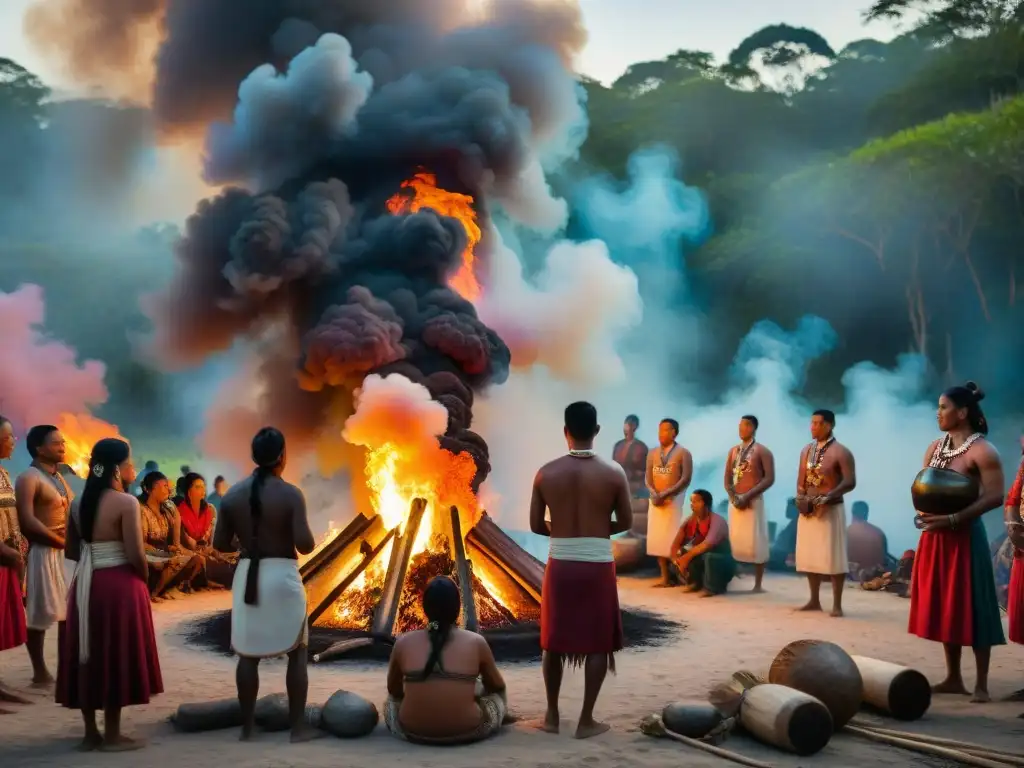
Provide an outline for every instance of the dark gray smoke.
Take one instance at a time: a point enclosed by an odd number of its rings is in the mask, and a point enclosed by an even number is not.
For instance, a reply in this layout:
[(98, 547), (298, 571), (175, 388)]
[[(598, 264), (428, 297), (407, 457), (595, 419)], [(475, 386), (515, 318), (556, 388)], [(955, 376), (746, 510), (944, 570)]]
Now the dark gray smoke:
[[(528, 224), (543, 225), (564, 216), (564, 203), (552, 198), (538, 160), (582, 114), (578, 91), (565, 62), (583, 41), (578, 8), (572, 4), (503, 0), (490, 19), (466, 27), (463, 2), (257, 2), (247, 3), (167, 1), (162, 17), (167, 36), (157, 57), (152, 103), (159, 127), (170, 130), (208, 122), (205, 173), (210, 182), (243, 184), (199, 205), (176, 249), (180, 268), (171, 286), (148, 303), (165, 358), (192, 365), (242, 339), (278, 338), (264, 371), (259, 417), (308, 442), (330, 424), (332, 392), (348, 397), (368, 373), (400, 373), (423, 385), (450, 413), (443, 447), (470, 453), (477, 462), (477, 488), (490, 470), (486, 442), (471, 430), (474, 393), (508, 378), (511, 355), (505, 343), (479, 319), (474, 304), (447, 286), (461, 265), (468, 238), (462, 223), (429, 210), (395, 216), (384, 206), (403, 181), (422, 169), (437, 175), (439, 187), (473, 196), (482, 230), (487, 233), (488, 207), (500, 206)], [(478, 279), (486, 279), (486, 240), (477, 250)], [(294, 346), (292, 376), (282, 375), (280, 363)], [(115, 7), (95, 0), (90, 7)]]

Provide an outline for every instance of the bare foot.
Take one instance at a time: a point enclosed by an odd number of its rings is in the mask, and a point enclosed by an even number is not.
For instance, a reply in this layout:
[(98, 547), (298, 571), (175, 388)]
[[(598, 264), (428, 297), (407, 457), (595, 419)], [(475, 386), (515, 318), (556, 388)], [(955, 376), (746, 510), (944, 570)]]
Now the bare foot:
[(697, 592), (700, 588), (695, 585), (689, 584), (685, 585), (681, 588), (681, 592), (686, 593), (692, 593)]
[(658, 582), (653, 585), (653, 588), (668, 588), (674, 586), (668, 582)]
[(970, 699), (971, 703), (987, 703), (991, 702), (991, 697), (989, 693), (986, 689), (976, 687), (975, 691)]
[(751, 593), (754, 594), (762, 594), (766, 592), (766, 590), (761, 586), (756, 586), (752, 588)]
[(98, 750), (102, 746), (103, 742), (102, 736), (98, 733), (94, 734), (87, 734), (76, 748), (77, 751), (82, 752), (89, 752)]
[(8, 703), (23, 704), (33, 704), (33, 701), (24, 697), (17, 693), (0, 685), (0, 700)]
[(124, 752), (140, 750), (146, 746), (145, 741), (130, 738), (125, 736), (120, 736), (113, 740), (104, 740), (99, 747), (99, 751), (106, 752)]
[(587, 723), (579, 723), (575, 733), (574, 738), (579, 739), (587, 739), (601, 734), (610, 730), (610, 725), (594, 721)]
[(839, 618), (844, 616), (843, 610), (835, 606), (830, 613), (831, 617)]
[(1011, 694), (1002, 701), (1008, 702), (1020, 702), (1024, 701), (1024, 688)]
[(821, 611), (822, 609), (820, 602), (815, 601), (811, 601), (801, 607), (794, 610), (797, 612), (804, 612)]
[(700, 593), (699, 597), (704, 598), (714, 597), (714, 593), (709, 590), (705, 589), (703, 589)]
[(45, 674), (34, 676), (31, 683), (31, 687), (35, 689), (46, 689), (52, 687), (55, 681), (51, 674), (48, 672), (43, 673)]
[(970, 695), (962, 680), (951, 680), (947, 679), (932, 687), (932, 692), (938, 694)]
[(558, 734), (560, 730), (560, 716), (558, 712), (549, 710), (546, 714), (540, 726), (541, 730), (547, 733), (554, 734)]
[(305, 743), (327, 736), (326, 732), (320, 730), (308, 725), (303, 725), (296, 728), (291, 731), (290, 740), (291, 743)]

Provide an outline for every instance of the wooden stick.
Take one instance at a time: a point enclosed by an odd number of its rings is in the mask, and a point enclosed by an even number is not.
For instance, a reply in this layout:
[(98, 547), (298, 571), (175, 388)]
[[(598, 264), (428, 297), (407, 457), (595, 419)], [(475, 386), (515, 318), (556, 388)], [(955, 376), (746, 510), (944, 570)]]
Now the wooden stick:
[(898, 747), (917, 752), (956, 761), (975, 768), (1006, 768), (1010, 763), (975, 756), (966, 752), (945, 747), (932, 745), (913, 740), (891, 736), (856, 726), (847, 725), (843, 731), (880, 743)]
[[(375, 516), (371, 524), (364, 532), (364, 538), (352, 543), (337, 554), (342, 568), (355, 557), (361, 554), (361, 558), (337, 584), (324, 594), (317, 594), (314, 581), (320, 581), (319, 577), (306, 584), (307, 599), (312, 605), (309, 615), (310, 626), (336, 602), (342, 594), (370, 564), (380, 553), (394, 535), (394, 530), (385, 531), (380, 516)], [(332, 573), (332, 569), (326, 567), (317, 573), (323, 574), (323, 578)], [(377, 542), (375, 547), (372, 542)]]
[(372, 625), (372, 634), (391, 635), (396, 621), (402, 589), (404, 584), (413, 548), (427, 504), (423, 498), (416, 498), (411, 503), (409, 515), (403, 533), (395, 539), (393, 546), (382, 593), (374, 613)]
[(336, 642), (320, 653), (313, 656), (314, 663), (318, 663), (327, 661), (342, 655), (352, 650), (373, 645), (374, 639), (369, 637), (352, 639)]
[(466, 539), (493, 560), (496, 564), (519, 584), (534, 600), (540, 603), (544, 573), (544, 564), (529, 554), (504, 532), (485, 512), (480, 519), (468, 533)]
[(300, 574), (304, 583), (308, 582), (315, 574), (336, 557), (338, 553), (362, 534), (378, 516), (374, 515), (370, 517), (362, 514), (357, 514), (350, 523), (300, 567)]
[(870, 725), (855, 718), (851, 725), (883, 735), (907, 739), (937, 746), (943, 746), (971, 753), (987, 753), (983, 756), (1007, 760), (1016, 765), (1024, 765), (1024, 758), (1019, 757), (1017, 753), (996, 749), (970, 742), (939, 737), (923, 734), (890, 729), (879, 726)]
[(668, 738), (717, 756), (753, 768), (775, 768), (773, 764), (760, 761), (746, 757), (738, 753), (708, 744), (692, 738), (676, 733), (665, 728), (664, 735)]
[(450, 510), (451, 524), (452, 548), (456, 564), (462, 602), (462, 612), (464, 628), (469, 631), (476, 632), (479, 627), (473, 591), (471, 565), (466, 554), (465, 543), (462, 536), (460, 514), (457, 506), (452, 506)]

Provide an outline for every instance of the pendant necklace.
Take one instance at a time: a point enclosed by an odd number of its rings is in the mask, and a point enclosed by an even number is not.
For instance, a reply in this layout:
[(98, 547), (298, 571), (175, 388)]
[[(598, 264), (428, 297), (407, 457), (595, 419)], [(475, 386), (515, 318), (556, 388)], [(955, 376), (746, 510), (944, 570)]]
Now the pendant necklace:
[(830, 446), (835, 442), (835, 438), (831, 436), (820, 447), (816, 442), (811, 444), (806, 467), (805, 480), (808, 485), (815, 487), (819, 486), (824, 479), (819, 470), (826, 452)]
[(748, 460), (749, 456), (753, 449), (756, 440), (752, 439), (748, 445), (744, 446), (742, 443), (736, 447), (735, 452), (732, 470), (733, 486), (737, 485), (745, 473), (749, 465)]

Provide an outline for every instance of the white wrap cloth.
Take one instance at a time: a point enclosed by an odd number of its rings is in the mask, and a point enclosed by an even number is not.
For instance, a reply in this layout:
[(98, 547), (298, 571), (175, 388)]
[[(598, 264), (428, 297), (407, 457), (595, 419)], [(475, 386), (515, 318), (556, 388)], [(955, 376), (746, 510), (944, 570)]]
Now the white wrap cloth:
[(90, 600), (93, 571), (100, 569), (111, 568), (129, 564), (122, 541), (108, 541), (88, 543), (83, 541), (81, 545), (81, 553), (73, 584), (78, 614), (79, 650), (79, 659), (82, 664), (88, 662), (90, 653), (89, 644), (90, 634), (89, 630)]
[(549, 559), (554, 560), (577, 562), (608, 563), (614, 562), (612, 544), (610, 539), (595, 537), (574, 537), (572, 538), (551, 538), (549, 545)]
[(250, 658), (267, 658), (283, 655), (308, 644), (307, 600), (297, 561), (293, 558), (260, 558), (257, 582), (257, 600), (255, 605), (245, 603), (246, 582), (252, 561), (247, 558), (240, 558), (232, 586), (231, 641), (232, 649), (238, 656)]
[(26, 623), (28, 629), (36, 631), (46, 631), (54, 625), (65, 620), (68, 594), (65, 566), (65, 551), (34, 543), (29, 548), (26, 563)]

